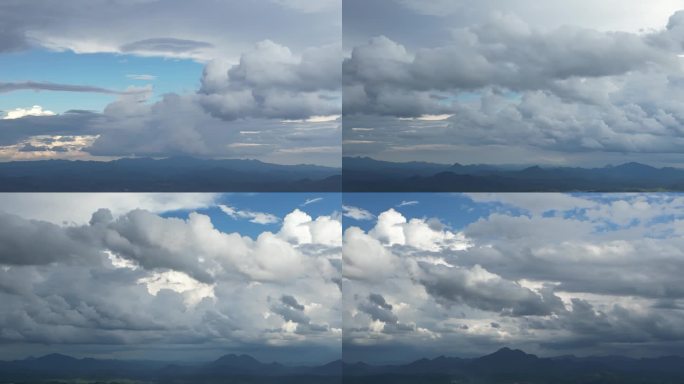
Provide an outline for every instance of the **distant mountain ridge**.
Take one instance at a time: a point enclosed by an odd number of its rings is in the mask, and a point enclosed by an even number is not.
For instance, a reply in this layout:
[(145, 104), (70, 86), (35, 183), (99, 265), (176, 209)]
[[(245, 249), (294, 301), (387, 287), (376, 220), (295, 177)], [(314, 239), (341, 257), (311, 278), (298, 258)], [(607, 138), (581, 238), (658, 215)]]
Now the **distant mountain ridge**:
[(684, 383), (684, 357), (670, 356), (655, 358), (632, 358), (620, 356), (608, 357), (582, 357), (568, 356), (544, 358), (515, 349), (503, 348), (491, 354), (476, 358), (439, 357), (432, 359), (421, 359), (410, 363), (398, 365), (371, 365), (363, 363), (344, 363), (343, 370), (346, 383), (491, 383), (596, 383)]
[(397, 163), (377, 160), (366, 157), (344, 157), (343, 162), (343, 190), (349, 192), (435, 192), (457, 191), (462, 192), (552, 192), (589, 191), (606, 192), (672, 191), (684, 191), (684, 169), (668, 167), (658, 168), (635, 162), (597, 168), (529, 166), (525, 167), (484, 165), (439, 164), (420, 162)]
[(179, 383), (201, 383), (221, 379), (225, 382), (236, 380), (242, 383), (287, 383), (291, 382), (312, 383), (341, 383), (342, 365), (341, 360), (318, 366), (287, 366), (276, 362), (264, 363), (248, 355), (229, 354), (207, 363), (173, 363), (157, 361), (134, 361), (86, 358), (81, 359), (61, 354), (52, 354), (12, 361), (0, 361), (0, 383), (9, 383), (18, 380), (34, 380), (39, 381), (47, 379), (73, 380), (77, 379), (104, 380), (114, 379), (143, 380), (164, 383), (172, 382)]
[(308, 164), (292, 165), (283, 165), (267, 163), (256, 160), (226, 159), (200, 159), (189, 157), (173, 157), (162, 159), (140, 158), (124, 158), (107, 162), (58, 160), (20, 161), (0, 163), (0, 192), (24, 192), (31, 191), (70, 192), (75, 191), (144, 192), (148, 191), (161, 192), (226, 192), (230, 191), (271, 192), (305, 191), (316, 192), (332, 192), (339, 191), (341, 187), (341, 169)]

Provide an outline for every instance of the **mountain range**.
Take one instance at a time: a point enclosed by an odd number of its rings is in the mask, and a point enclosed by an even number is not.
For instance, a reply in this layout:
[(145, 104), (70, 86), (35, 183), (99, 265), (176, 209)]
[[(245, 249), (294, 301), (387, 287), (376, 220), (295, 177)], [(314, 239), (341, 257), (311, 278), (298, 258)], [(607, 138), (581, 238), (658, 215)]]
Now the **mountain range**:
[(354, 363), (345, 363), (343, 368), (345, 384), (424, 383), (486, 383), (493, 384), (504, 383), (555, 384), (559, 383), (588, 384), (629, 384), (634, 383), (651, 384), (684, 383), (684, 358), (677, 356), (670, 356), (655, 358), (631, 358), (619, 356), (584, 357), (566, 356), (543, 358), (514, 349), (503, 348), (493, 353), (477, 358), (461, 358), (441, 356), (433, 359), (421, 359), (404, 365), (371, 365), (360, 362)]
[(20, 161), (0, 163), (0, 192), (75, 192), (79, 191), (98, 192), (102, 191), (115, 192), (229, 192), (293, 192), (297, 191), (320, 192), (335, 192), (341, 189), (341, 169), (314, 165), (282, 165), (266, 163), (257, 160), (215, 159), (201, 159), (189, 157), (173, 157), (162, 159), (140, 158), (126, 158), (109, 161), (82, 161), (60, 160)]
[(11, 361), (0, 361), (0, 383), (46, 383), (56, 379), (60, 382), (111, 382), (117, 380), (128, 382), (135, 380), (148, 383), (250, 383), (290, 383), (323, 384), (341, 383), (342, 364), (341, 360), (318, 366), (288, 366), (277, 363), (263, 363), (250, 356), (229, 354), (207, 363), (196, 363), (116, 360), (85, 358), (80, 359), (60, 354), (50, 354), (42, 357)]
[(454, 191), (465, 192), (563, 192), (580, 191), (593, 192), (684, 191), (684, 169), (670, 167), (658, 168), (635, 162), (597, 168), (564, 167), (471, 165), (453, 164), (449, 165), (423, 162), (410, 162), (400, 163), (381, 161), (366, 157), (344, 157), (343, 162), (343, 192), (442, 192)]

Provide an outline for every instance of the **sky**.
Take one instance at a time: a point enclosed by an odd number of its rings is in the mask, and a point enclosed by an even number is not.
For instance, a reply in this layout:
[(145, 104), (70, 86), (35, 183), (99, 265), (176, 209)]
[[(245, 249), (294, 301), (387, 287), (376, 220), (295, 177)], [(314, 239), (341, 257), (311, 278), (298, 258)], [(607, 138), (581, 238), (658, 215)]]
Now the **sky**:
[(507, 346), (546, 357), (573, 354), (577, 356), (620, 355), (637, 357), (684, 355), (684, 286), (680, 280), (684, 266), (684, 195), (678, 194), (370, 194), (356, 193), (343, 196), (343, 357), (348, 362), (399, 363), (440, 356), (479, 357)]
[(248, 354), (264, 362), (276, 361), (287, 364), (324, 364), (341, 357), (341, 194), (284, 193), (262, 194), (97, 194), (0, 194), (0, 310), (0, 360), (17, 359), (57, 352), (77, 357), (182, 361), (212, 361), (227, 353)]
[(438, 163), (547, 165), (552, 166), (601, 166), (635, 161), (657, 166), (684, 166), (683, 142), (684, 101), (684, 0), (645, 2), (634, 0), (571, 1), (497, 0), (470, 1), (460, 0), (345, 0), (343, 4), (343, 152), (345, 156), (365, 156), (388, 161), (429, 161)]
[(283, 164), (312, 163), (339, 167), (341, 160), (341, 0), (259, 0), (247, 2), (239, 0), (207, 0), (200, 5), (180, 0), (77, 0), (66, 2), (9, 0), (0, 5), (0, 161), (48, 159), (52, 158), (106, 160), (124, 157), (165, 157), (183, 155), (207, 158), (248, 158)]

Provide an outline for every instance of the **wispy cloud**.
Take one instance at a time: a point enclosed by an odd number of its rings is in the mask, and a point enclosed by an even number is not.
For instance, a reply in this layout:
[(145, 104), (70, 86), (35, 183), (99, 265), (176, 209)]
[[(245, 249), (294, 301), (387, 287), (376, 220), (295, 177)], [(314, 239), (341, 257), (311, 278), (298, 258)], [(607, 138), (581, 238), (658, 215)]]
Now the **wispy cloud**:
[(353, 206), (343, 205), (343, 216), (351, 218), (355, 220), (372, 220), (375, 216), (367, 210)]
[(405, 200), (396, 206), (399, 207), (410, 206), (419, 204), (419, 201), (411, 200), (413, 201), (407, 201)]
[(219, 207), (222, 211), (230, 216), (235, 219), (248, 219), (250, 222), (264, 225), (277, 223), (280, 219), (276, 216), (272, 214), (260, 212), (256, 212), (247, 210), (240, 210), (236, 208), (226, 205), (219, 205)]
[(50, 91), (76, 92), (93, 93), (114, 94), (118, 95), (129, 94), (133, 94), (147, 92), (147, 90), (142, 90), (138, 88), (134, 88), (124, 91), (118, 91), (100, 87), (84, 85), (77, 85), (46, 82), (24, 81), (26, 82), (0, 82), (0, 93), (7, 93), (21, 90)]
[(126, 76), (127, 78), (135, 80), (150, 81), (156, 80), (157, 76), (148, 74), (127, 74)]
[(307, 206), (307, 205), (322, 201), (323, 199), (322, 197), (318, 197), (316, 198), (306, 199), (305, 202), (300, 205), (301, 206)]

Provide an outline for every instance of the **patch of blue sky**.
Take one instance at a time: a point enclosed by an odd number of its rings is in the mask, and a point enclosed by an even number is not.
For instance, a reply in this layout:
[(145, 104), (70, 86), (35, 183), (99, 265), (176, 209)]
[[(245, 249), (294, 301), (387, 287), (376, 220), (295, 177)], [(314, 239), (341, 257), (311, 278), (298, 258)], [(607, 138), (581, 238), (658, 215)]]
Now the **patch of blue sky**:
[[(465, 195), (448, 193), (344, 193), (344, 205), (364, 209), (376, 216), (392, 208), (399, 212), (409, 220), (413, 218), (437, 218), (444, 224), (455, 230), (459, 230), (500, 208), (495, 204), (487, 204), (475, 203)], [(344, 216), (343, 225), (345, 229), (351, 226), (357, 226), (367, 231), (375, 226), (375, 220), (356, 220)], [(402, 202), (418, 202), (414, 204), (402, 206)]]
[[(525, 209), (503, 202), (493, 201), (477, 203), (464, 194), (428, 193), (346, 193), (344, 197), (344, 205), (361, 208), (376, 216), (391, 208), (396, 210), (409, 220), (413, 218), (436, 218), (453, 229), (460, 230), (472, 223), (494, 214), (532, 217), (532, 213)], [(603, 233), (632, 228), (638, 226), (646, 228), (652, 227), (657, 228), (659, 224), (667, 224), (679, 220), (684, 220), (684, 200), (679, 204), (672, 203), (682, 198), (684, 194), (669, 193), (661, 194), (614, 194), (574, 193), (569, 195), (593, 202), (606, 207), (617, 201), (624, 201), (633, 204), (638, 198), (656, 206), (666, 204), (669, 209), (659, 214), (642, 218), (638, 216), (638, 210), (631, 212), (636, 216), (629, 221), (617, 220), (608, 214), (602, 215), (596, 207), (590, 208), (577, 206), (557, 210), (551, 209), (541, 213), (543, 217), (560, 217), (573, 220), (595, 222), (595, 233)], [(345, 216), (343, 223), (345, 229), (351, 226), (357, 226), (367, 231), (375, 226), (375, 220), (358, 220)], [(406, 201), (418, 202), (414, 204), (401, 206)], [(657, 209), (657, 207), (651, 207), (647, 209)], [(587, 214), (591, 211), (592, 215)]]
[[(131, 86), (144, 86), (151, 83), (154, 88), (152, 101), (156, 101), (164, 94), (173, 92), (178, 93), (193, 92), (199, 87), (203, 64), (190, 60), (171, 59), (106, 53), (88, 54), (79, 54), (69, 51), (58, 52), (37, 49), (22, 52), (4, 53), (0, 59), (0, 82), (17, 82), (30, 81), (92, 86), (122, 91)], [(0, 110), (9, 110), (17, 108), (25, 108), (37, 105), (57, 113), (61, 113), (71, 109), (81, 109), (102, 111), (106, 105), (116, 99), (116, 95), (88, 93), (41, 91), (24, 90), (0, 94)], [(129, 75), (152, 75), (154, 80), (137, 80)]]
[[(215, 228), (224, 233), (239, 233), (244, 236), (255, 238), (264, 231), (277, 232), (280, 228), (284, 217), (296, 209), (303, 211), (315, 219), (320, 216), (328, 216), (339, 213), (341, 205), (341, 193), (229, 193), (221, 196), (218, 200), (216, 205), (208, 208), (195, 210), (184, 210), (165, 212), (160, 216), (187, 219), (191, 212), (197, 212), (209, 216)], [(221, 204), (229, 206), (237, 210), (255, 212), (273, 215), (279, 218), (277, 222), (266, 224), (255, 223), (246, 218), (233, 218), (220, 209)], [(314, 202), (304, 205), (306, 200), (319, 199)]]

